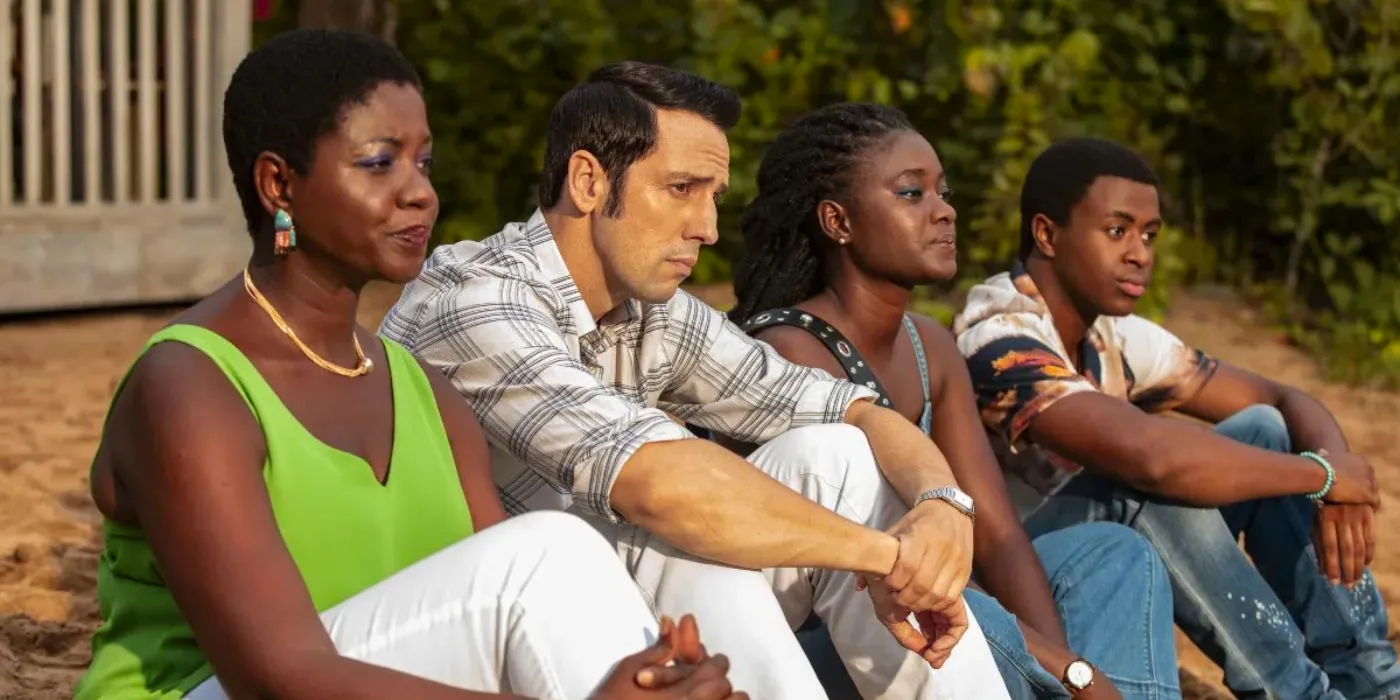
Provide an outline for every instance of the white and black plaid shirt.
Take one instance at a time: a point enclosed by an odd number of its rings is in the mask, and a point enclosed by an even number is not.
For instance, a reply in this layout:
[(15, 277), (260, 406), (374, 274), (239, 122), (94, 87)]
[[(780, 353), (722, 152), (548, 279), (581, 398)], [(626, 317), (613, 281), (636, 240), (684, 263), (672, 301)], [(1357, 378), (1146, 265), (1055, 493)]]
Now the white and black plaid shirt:
[(487, 240), (438, 247), (383, 321), (380, 331), (443, 372), (475, 409), (492, 449), (492, 474), (510, 514), (546, 508), (566, 509), (575, 498), (589, 511), (617, 523), (608, 495), (621, 466), (646, 442), (692, 438), (694, 434), (665, 415), (752, 443), (763, 443), (796, 426), (842, 422), (847, 407), (858, 398), (875, 398), (874, 391), (786, 361), (768, 346), (747, 336), (716, 310), (682, 291), (664, 305), (629, 301), (595, 323), (563, 261), (543, 215), (538, 211), (525, 223), (513, 223)]

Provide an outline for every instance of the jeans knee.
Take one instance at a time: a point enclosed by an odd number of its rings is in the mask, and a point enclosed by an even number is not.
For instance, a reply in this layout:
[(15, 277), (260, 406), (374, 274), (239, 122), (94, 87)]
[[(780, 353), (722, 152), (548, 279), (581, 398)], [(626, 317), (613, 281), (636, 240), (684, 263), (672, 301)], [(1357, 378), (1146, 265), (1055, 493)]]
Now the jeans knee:
[(1051, 554), (1058, 577), (1068, 579), (1060, 584), (1081, 579), (1086, 575), (1121, 582), (1124, 588), (1141, 591), (1157, 585), (1169, 585), (1167, 570), (1156, 549), (1146, 537), (1131, 528), (1117, 523), (1093, 522), (1073, 526), (1047, 536), (1051, 540), (1036, 540), (1060, 555)]
[(1217, 432), (1234, 440), (1262, 448), (1282, 452), (1291, 452), (1291, 440), (1285, 419), (1279, 410), (1273, 406), (1262, 404), (1255, 404), (1245, 408), (1231, 416), (1217, 426)]
[(1156, 548), (1140, 533), (1124, 525), (1103, 522), (1084, 525), (1095, 530), (1090, 534), (1099, 544), (1106, 557), (1123, 568), (1139, 584), (1151, 583), (1164, 587), (1169, 585), (1168, 572)]
[(1286, 422), (1282, 414), (1276, 407), (1266, 404), (1253, 404), (1233, 414), (1228, 420), (1238, 419), (1254, 423), (1269, 423), (1281, 428), (1286, 427)]

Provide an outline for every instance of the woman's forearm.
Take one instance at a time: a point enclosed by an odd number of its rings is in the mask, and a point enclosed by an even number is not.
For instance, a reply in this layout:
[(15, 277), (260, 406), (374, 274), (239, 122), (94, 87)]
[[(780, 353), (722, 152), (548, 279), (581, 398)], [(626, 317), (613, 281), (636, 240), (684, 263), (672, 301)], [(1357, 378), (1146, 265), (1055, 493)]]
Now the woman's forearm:
[(975, 534), (974, 566), (983, 589), (1023, 623), (1030, 626), (1049, 641), (1067, 647), (1066, 637), (1045, 573), (1029, 540), (1022, 531), (1019, 537), (1011, 536), (997, 539), (984, 535), (980, 529)]
[(941, 450), (916, 426), (894, 411), (862, 401), (854, 403), (848, 410), (846, 421), (865, 433), (876, 461), (884, 477), (909, 507), (925, 491), (944, 486), (957, 485), (952, 469)]

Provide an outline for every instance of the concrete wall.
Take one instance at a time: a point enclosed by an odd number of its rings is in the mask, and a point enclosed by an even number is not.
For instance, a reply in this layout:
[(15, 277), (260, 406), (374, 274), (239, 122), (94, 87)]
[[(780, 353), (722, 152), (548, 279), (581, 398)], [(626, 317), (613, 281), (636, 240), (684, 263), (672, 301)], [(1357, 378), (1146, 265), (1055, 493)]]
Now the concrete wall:
[(0, 211), (0, 314), (136, 304), (191, 301), (207, 294), (242, 270), (252, 249), (236, 206), (224, 207), (205, 204), (185, 206), (133, 207), (129, 209), (87, 210), (75, 207), (62, 210), (32, 210), (20, 216)]

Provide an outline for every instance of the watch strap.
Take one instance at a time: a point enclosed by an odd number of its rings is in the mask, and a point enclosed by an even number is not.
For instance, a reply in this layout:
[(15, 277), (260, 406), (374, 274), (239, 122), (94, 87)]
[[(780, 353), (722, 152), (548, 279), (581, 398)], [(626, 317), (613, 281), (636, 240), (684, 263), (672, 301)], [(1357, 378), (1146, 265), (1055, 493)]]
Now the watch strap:
[[(972, 505), (970, 497), (955, 486), (945, 486), (925, 491), (916, 498), (913, 505), (915, 507), (929, 500), (942, 500), (959, 511), (971, 518), (975, 518), (975, 505)], [(959, 496), (967, 500), (969, 504), (959, 503)]]

